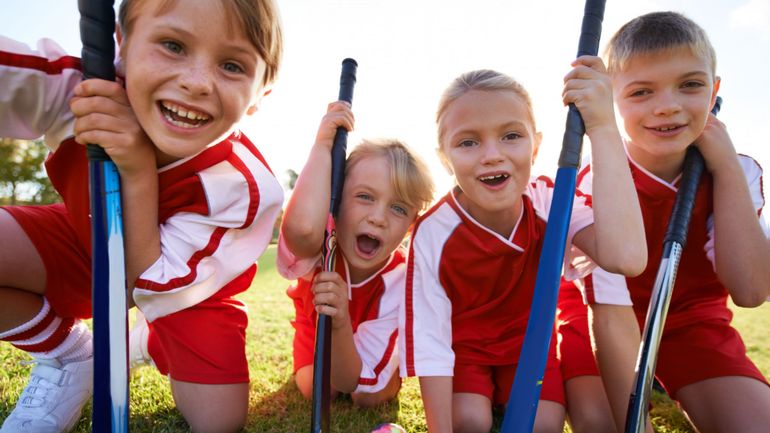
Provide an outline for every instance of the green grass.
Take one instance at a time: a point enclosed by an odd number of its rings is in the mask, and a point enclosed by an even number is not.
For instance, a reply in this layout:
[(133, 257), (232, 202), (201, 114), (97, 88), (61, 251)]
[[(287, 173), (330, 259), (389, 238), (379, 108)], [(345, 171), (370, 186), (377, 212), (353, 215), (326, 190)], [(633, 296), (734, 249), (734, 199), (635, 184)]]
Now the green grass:
[[(288, 283), (279, 276), (274, 268), (275, 249), (271, 247), (263, 257), (252, 289), (240, 297), (249, 307), (250, 321), (247, 340), (247, 351), (251, 377), (250, 410), (246, 432), (273, 433), (307, 432), (310, 420), (310, 404), (302, 399), (292, 379), (291, 341), (293, 332), (289, 322), (293, 315), (293, 306), (285, 294)], [(337, 400), (332, 407), (332, 431), (348, 433), (366, 432), (380, 422), (395, 422), (405, 427), (409, 432), (426, 432), (417, 379), (406, 379), (398, 400), (376, 409), (363, 410), (353, 407), (348, 397)], [(178, 432), (187, 430), (185, 422), (174, 407), (167, 380), (151, 368), (144, 368), (133, 374), (131, 386), (131, 430), (135, 432)], [(770, 326), (770, 304), (750, 310), (737, 309), (734, 323), (745, 339), (750, 356), (766, 376), (770, 376), (770, 336), (766, 333)], [(8, 344), (1, 344), (0, 350), (0, 419), (4, 419), (12, 408), (25, 382), (30, 367), (20, 363), (28, 357)], [(656, 395), (651, 416), (657, 431), (669, 433), (692, 432), (683, 416), (672, 402), (663, 395)], [(79, 432), (90, 432), (90, 405), (74, 431)]]

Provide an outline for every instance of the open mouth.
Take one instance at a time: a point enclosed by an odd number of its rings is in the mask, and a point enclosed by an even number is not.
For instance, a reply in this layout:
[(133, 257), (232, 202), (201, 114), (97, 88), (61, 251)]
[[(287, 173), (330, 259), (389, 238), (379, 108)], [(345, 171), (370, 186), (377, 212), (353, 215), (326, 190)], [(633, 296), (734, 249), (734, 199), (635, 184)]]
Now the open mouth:
[(479, 180), (484, 183), (491, 186), (496, 186), (501, 184), (505, 182), (510, 176), (506, 174), (496, 174), (498, 175), (485, 176), (479, 177)]
[(169, 123), (182, 128), (195, 128), (203, 125), (210, 121), (211, 117), (208, 114), (189, 109), (167, 101), (161, 101), (158, 105), (163, 115)]
[(376, 254), (379, 249), (381, 245), (381, 241), (373, 236), (367, 234), (363, 234), (356, 237), (357, 248), (364, 256), (371, 257)]
[(653, 127), (647, 128), (660, 133), (668, 133), (677, 131), (685, 127), (685, 125), (666, 125), (668, 126)]

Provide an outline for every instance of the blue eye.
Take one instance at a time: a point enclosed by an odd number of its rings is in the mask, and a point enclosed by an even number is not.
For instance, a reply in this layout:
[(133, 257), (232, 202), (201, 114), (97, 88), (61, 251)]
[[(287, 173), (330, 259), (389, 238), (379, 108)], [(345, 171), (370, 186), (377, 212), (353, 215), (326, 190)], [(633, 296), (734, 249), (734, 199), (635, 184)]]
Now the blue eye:
[(182, 52), (183, 50), (182, 45), (175, 41), (163, 41), (162, 44), (168, 51), (178, 54)]
[(360, 199), (369, 201), (372, 199), (371, 195), (370, 195), (366, 193), (360, 193), (355, 196)]
[(231, 62), (226, 62), (228, 63), (223, 64), (222, 68), (226, 71), (232, 73), (242, 73), (245, 71), (242, 67), (235, 63)]
[(403, 206), (398, 204), (394, 204), (393, 206), (392, 204), (392, 209), (396, 212), (401, 215), (406, 216), (408, 215), (408, 211), (406, 207)]

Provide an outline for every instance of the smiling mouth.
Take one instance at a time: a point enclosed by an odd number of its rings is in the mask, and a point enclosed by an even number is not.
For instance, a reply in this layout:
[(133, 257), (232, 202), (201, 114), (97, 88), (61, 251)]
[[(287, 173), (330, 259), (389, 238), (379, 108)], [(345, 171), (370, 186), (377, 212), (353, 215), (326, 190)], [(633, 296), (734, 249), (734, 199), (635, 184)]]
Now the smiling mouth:
[(166, 101), (161, 101), (158, 105), (165, 119), (175, 126), (183, 128), (195, 128), (203, 125), (209, 122), (211, 118), (208, 114), (188, 109)]
[(491, 186), (495, 186), (501, 184), (509, 178), (509, 175), (505, 174), (499, 174), (497, 175), (488, 176), (484, 176), (477, 178), (482, 182)]
[(684, 127), (684, 125), (675, 125), (671, 126), (653, 127), (648, 128), (658, 132), (668, 132), (672, 131), (677, 130)]

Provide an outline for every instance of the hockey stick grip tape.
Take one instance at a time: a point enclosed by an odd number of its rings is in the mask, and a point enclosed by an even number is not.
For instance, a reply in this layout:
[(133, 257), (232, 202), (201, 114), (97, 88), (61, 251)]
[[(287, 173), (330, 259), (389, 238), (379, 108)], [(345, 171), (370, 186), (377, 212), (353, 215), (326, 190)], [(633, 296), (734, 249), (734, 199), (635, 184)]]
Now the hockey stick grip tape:
[[(335, 216), (337, 215), (344, 178), (345, 165), (347, 141), (347, 129), (339, 127), (336, 132), (331, 153), (332, 163), (331, 186), (330, 209), (330, 213)], [(345, 58), (342, 63), (342, 70), (340, 79), (339, 100), (352, 103), (354, 87), (356, 82), (357, 62), (350, 58)]]
[[(697, 191), (700, 180), (705, 167), (705, 162), (700, 152), (696, 147), (691, 145), (687, 150), (683, 166), (683, 172), (682, 176), (664, 241), (664, 243), (673, 242), (678, 242), (683, 248), (686, 244), (687, 234)], [(711, 113), (716, 115), (721, 107), (722, 98), (718, 97)]]
[[(605, 0), (586, 0), (578, 48), (577, 58), (584, 55), (597, 55), (600, 41), (605, 4)], [(582, 143), (585, 132), (585, 127), (577, 107), (573, 104), (569, 104), (569, 108), (558, 166), (578, 168), (581, 160)]]
[[(78, 0), (78, 7), (80, 14), (80, 32), (82, 45), (81, 62), (85, 79), (97, 78), (111, 81), (115, 80), (114, 60), (115, 56), (115, 45), (113, 35), (115, 28), (115, 17), (113, 1)], [(111, 159), (103, 149), (97, 145), (90, 144), (86, 146), (89, 161), (110, 161)]]

